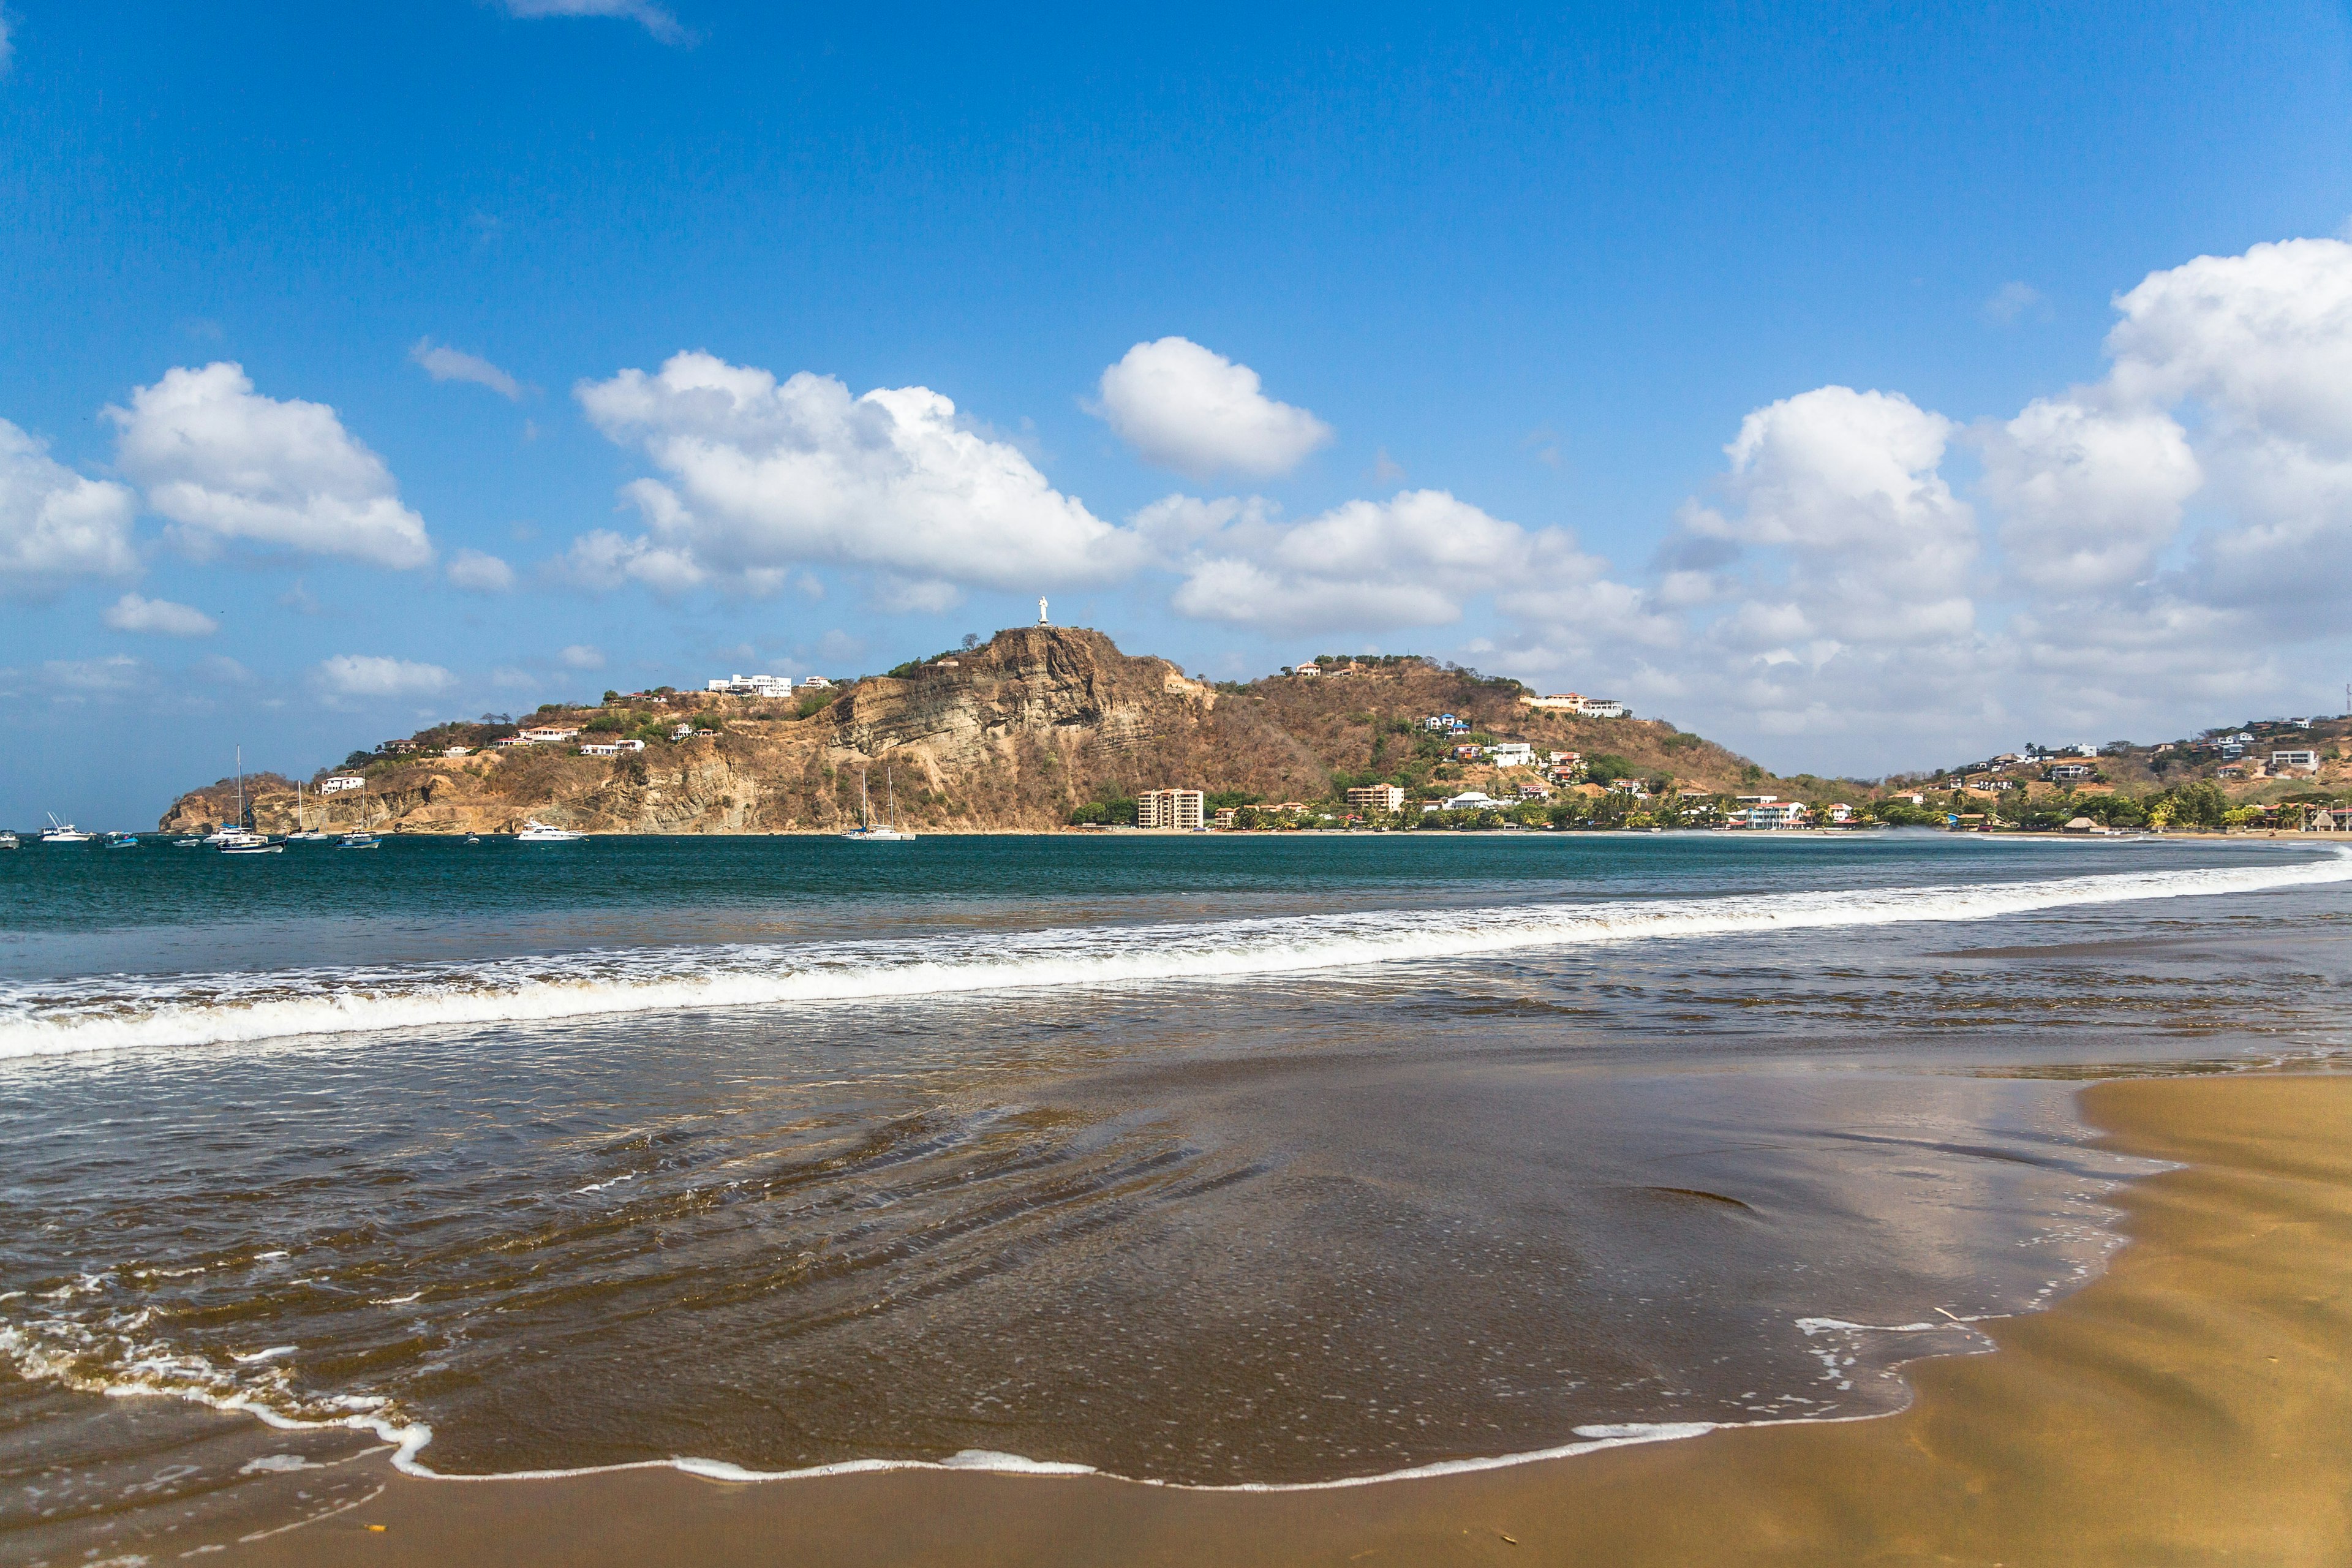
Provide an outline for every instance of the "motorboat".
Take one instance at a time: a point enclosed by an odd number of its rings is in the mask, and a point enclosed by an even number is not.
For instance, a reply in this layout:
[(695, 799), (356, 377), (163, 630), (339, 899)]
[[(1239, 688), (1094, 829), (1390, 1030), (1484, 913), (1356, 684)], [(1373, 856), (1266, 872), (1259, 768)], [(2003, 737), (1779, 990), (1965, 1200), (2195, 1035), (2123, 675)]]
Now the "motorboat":
[(268, 841), (265, 837), (257, 834), (245, 836), (251, 842), (239, 842), (222, 845), (222, 852), (226, 855), (282, 854), (284, 850), (284, 845)]
[(912, 842), (917, 836), (912, 833), (898, 829), (895, 821), (895, 791), (893, 775), (886, 769), (886, 787), (888, 791), (888, 813), (887, 825), (877, 825), (872, 820), (867, 795), (866, 775), (861, 771), (861, 826), (845, 832), (842, 836), (845, 839), (858, 842)]
[(551, 843), (578, 841), (587, 837), (581, 832), (541, 823), (534, 818), (528, 818), (523, 827), (515, 837), (518, 843)]
[(194, 837), (186, 837), (173, 841), (173, 847), (199, 847), (204, 846), (204, 839)]
[(105, 835), (105, 847), (111, 849), (122, 849), (138, 847), (141, 842), (138, 837), (132, 834), (117, 832)]
[(380, 847), (380, 839), (373, 834), (362, 829), (341, 835), (336, 844), (339, 849), (374, 849)]
[(20, 847), (21, 839), (13, 831), (0, 830), (0, 849), (16, 849)]
[(71, 823), (60, 823), (52, 814), (47, 816), (51, 826), (40, 834), (39, 841), (44, 844), (78, 844), (90, 842), (97, 835), (78, 830)]

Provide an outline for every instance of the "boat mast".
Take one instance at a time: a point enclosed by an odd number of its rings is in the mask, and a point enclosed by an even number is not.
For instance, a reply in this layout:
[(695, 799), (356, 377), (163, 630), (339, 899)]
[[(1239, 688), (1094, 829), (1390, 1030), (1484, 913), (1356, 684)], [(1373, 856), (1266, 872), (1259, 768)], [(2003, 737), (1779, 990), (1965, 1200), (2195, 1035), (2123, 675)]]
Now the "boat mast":
[(240, 830), (244, 829), (246, 817), (242, 780), (241, 744), (236, 748), (237, 816), (236, 826)]
[(895, 804), (895, 785), (894, 768), (886, 764), (886, 788), (887, 792), (888, 810), (888, 826), (892, 831), (896, 832)]
[(867, 773), (861, 769), (861, 825), (867, 828), (871, 828), (870, 813), (867, 793)]

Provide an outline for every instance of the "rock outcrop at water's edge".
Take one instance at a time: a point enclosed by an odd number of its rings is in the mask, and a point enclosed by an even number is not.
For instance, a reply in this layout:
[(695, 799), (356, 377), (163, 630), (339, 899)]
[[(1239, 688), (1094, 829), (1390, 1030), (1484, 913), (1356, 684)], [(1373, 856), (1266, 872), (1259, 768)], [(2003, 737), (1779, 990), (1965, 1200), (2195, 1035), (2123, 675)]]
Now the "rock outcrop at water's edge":
[[(1127, 656), (1097, 631), (1032, 626), (1003, 632), (977, 649), (859, 682), (804, 716), (790, 702), (679, 693), (646, 720), (722, 721), (722, 731), (614, 757), (579, 755), (572, 746), (523, 746), (377, 761), (364, 770), (365, 788), (307, 799), (309, 826), (425, 833), (514, 832), (528, 817), (596, 833), (731, 833), (836, 831), (857, 820), (860, 773), (866, 774), (877, 814), (893, 788), (901, 824), (925, 832), (1033, 830), (1062, 826), (1073, 807), (1104, 794), (1171, 785), (1249, 792), (1271, 801), (1321, 798), (1337, 771), (1372, 768), (1397, 738), (1381, 723), (1443, 710), (1548, 744), (1666, 761), (1674, 773), (1737, 776), (1742, 760), (1653, 721), (1578, 720), (1520, 707), (1516, 685), (1416, 661), (1319, 680), (1271, 679), (1220, 690), (1159, 658)], [(180, 833), (234, 815), (233, 786), (229, 780), (182, 796), (162, 818), (162, 831)], [(295, 827), (295, 788), (274, 775), (246, 780), (257, 827), (278, 833)], [(614, 710), (584, 707), (536, 721), (579, 723)]]

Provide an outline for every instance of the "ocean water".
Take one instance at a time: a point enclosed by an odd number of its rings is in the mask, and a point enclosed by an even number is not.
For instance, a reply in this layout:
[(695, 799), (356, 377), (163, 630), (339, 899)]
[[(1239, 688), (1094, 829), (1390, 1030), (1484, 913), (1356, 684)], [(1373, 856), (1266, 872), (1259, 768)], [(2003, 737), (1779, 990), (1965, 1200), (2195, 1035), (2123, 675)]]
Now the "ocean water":
[(1069, 1466), (1197, 1487), (1329, 1485), (1731, 1422), (1864, 1415), (1901, 1407), (1905, 1360), (1979, 1347), (1971, 1321), (2044, 1305), (2099, 1266), (2116, 1184), (2137, 1173), (2076, 1122), (2071, 1089), (2087, 1076), (2327, 1063), (2352, 1043), (2352, 855), (2304, 842), (1529, 835), (1415, 837), (595, 840), (551, 847), (393, 840), (376, 853), (26, 847), (0, 865), (0, 1557), (79, 1562), (96, 1550), (188, 1550), (348, 1502), (371, 1448), (441, 1475), (512, 1476), (648, 1462), (768, 1477), (885, 1462)]

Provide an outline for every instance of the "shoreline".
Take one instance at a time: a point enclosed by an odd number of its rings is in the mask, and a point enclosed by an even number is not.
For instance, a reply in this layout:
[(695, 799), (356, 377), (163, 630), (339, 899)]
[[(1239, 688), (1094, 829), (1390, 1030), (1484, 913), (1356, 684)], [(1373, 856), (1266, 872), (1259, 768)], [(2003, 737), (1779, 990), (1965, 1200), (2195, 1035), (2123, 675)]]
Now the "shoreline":
[(1084, 1476), (909, 1468), (747, 1484), (701, 1479), (666, 1466), (546, 1479), (411, 1478), (379, 1457), (383, 1489), (361, 1505), (231, 1553), (254, 1563), (1276, 1563), (1547, 1561), (1794, 1563), (1823, 1561), (2132, 1563), (2221, 1558), (2317, 1564), (2352, 1556), (2352, 1383), (2338, 1348), (2352, 1341), (2352, 1077), (2261, 1074), (2116, 1080), (2084, 1089), (2082, 1108), (2106, 1146), (2175, 1164), (2116, 1194), (2124, 1245), (2098, 1277), (2040, 1313), (1970, 1325), (1996, 1349), (1911, 1363), (1912, 1404), (1895, 1415), (1844, 1421), (1768, 1423), (1446, 1474), (1286, 1492), (1190, 1489)]
[[(2130, 830), (2097, 835), (2050, 831), (1958, 829), (1873, 825), (1762, 829), (1721, 827), (1532, 827), (1400, 829), (1336, 828), (1174, 829), (1081, 826), (954, 828), (927, 827), (912, 832), (916, 842), (923, 838), (1034, 837), (1186, 839), (1252, 837), (1579, 837), (1735, 836), (1742, 839), (1853, 838), (1910, 831), (1942, 837), (1989, 837), (2054, 842), (2284, 840), (2352, 845), (2352, 833), (2284, 829), (2224, 830), (2168, 828), (2159, 831)], [(715, 839), (818, 839), (847, 837), (840, 828), (784, 828), (781, 829), (650, 832), (580, 829), (583, 838)], [(369, 830), (382, 838), (462, 842), (480, 832), (425, 830), (392, 826)], [(142, 837), (169, 837), (167, 830), (138, 830)], [(492, 830), (486, 837), (509, 840), (514, 835)]]

